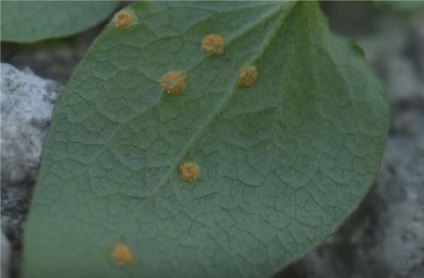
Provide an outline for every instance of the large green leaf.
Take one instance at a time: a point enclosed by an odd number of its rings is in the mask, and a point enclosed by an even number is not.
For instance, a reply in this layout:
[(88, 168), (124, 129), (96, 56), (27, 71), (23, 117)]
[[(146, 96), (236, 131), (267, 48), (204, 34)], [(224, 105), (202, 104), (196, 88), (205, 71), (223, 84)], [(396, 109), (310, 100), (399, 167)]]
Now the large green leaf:
[[(388, 121), (386, 96), (381, 84), (366, 64), (359, 48), (349, 41), (337, 38), (330, 34), (316, 2), (235, 2), (151, 2), (135, 4), (126, 9), (133, 11), (134, 27), (116, 29), (111, 23), (95, 42), (73, 76), (57, 109), (45, 147), (42, 165), (25, 233), (25, 277), (267, 277), (310, 250), (332, 233), (358, 204), (372, 182), (380, 162)], [(185, 90), (173, 96), (162, 93), (160, 84), (163, 74), (177, 70), (187, 75)], [(201, 38), (212, 33), (221, 35), (225, 41), (224, 55), (210, 55), (200, 49)], [(131, 265), (117, 266), (111, 258), (113, 247), (119, 243), (127, 245), (134, 259)], [(246, 88), (238, 88), (239, 67), (255, 65), (258, 73), (256, 83)], [(183, 182), (178, 171), (181, 162), (192, 161), (199, 167), (199, 178), (193, 183)]]
[(116, 1), (40, 1), (5, 1), (1, 0), (1, 41), (28, 42), (32, 42), (50, 38), (54, 38), (68, 36), (86, 29), (96, 24), (111, 14), (116, 7)]

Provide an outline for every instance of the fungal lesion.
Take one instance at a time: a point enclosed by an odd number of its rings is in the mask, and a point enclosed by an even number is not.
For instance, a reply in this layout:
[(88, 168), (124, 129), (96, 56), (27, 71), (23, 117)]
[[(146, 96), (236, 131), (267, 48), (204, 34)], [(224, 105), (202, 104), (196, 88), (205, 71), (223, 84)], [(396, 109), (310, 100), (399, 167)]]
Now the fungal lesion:
[(125, 266), (129, 265), (133, 262), (134, 258), (132, 253), (127, 245), (121, 243), (117, 243), (113, 248), (111, 252), (111, 257), (114, 262), (119, 266)]
[(254, 66), (245, 66), (247, 67), (242, 67), (239, 72), (238, 81), (238, 86), (244, 88), (249, 87), (253, 85), (257, 78), (258, 73), (256, 67)]
[(194, 182), (198, 179), (199, 173), (199, 167), (195, 164), (192, 162), (183, 162), (179, 167), (179, 169), (178, 169), (182, 180), (186, 182), (190, 182), (190, 183)]
[(211, 34), (202, 38), (201, 43), (201, 49), (206, 52), (216, 55), (220, 55), (224, 53), (224, 40), (222, 36), (215, 34)]
[(170, 71), (163, 76), (160, 83), (160, 88), (161, 86), (162, 91), (168, 95), (175, 95), (179, 93), (185, 88), (186, 80), (187, 79), (185, 74), (181, 71)]
[(137, 18), (134, 12), (126, 9), (125, 9), (116, 13), (113, 18), (113, 24), (116, 29), (122, 29), (127, 28), (135, 24), (137, 20), (136, 21)]

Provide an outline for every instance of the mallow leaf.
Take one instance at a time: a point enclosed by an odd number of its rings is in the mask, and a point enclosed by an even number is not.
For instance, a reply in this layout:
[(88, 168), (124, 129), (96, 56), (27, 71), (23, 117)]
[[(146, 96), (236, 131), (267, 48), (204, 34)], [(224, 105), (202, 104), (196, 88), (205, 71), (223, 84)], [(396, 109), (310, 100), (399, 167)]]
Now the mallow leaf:
[(358, 47), (351, 42), (331, 35), (317, 3), (300, 1), (288, 2), (177, 2), (137, 2), (119, 13), (94, 43), (75, 72), (55, 112), (52, 126), (45, 145), (42, 164), (25, 232), (24, 277), (265, 277), (273, 275), (289, 263), (308, 252), (334, 231), (358, 204), (372, 182), (379, 165), (388, 124), (387, 100), (382, 85), (366, 64)]
[(379, 7), (386, 8), (402, 13), (418, 12), (424, 8), (424, 2), (422, 1), (414, 1), (396, 0), (398, 1), (390, 0), (379, 0), (374, 3)]
[(69, 36), (93, 26), (103, 20), (113, 12), (117, 5), (116, 1), (93, 1), (89, 0), (77, 1), (39, 1), (7, 0), (1, 2), (1, 41), (23, 42), (28, 43), (51, 38), (55, 38)]

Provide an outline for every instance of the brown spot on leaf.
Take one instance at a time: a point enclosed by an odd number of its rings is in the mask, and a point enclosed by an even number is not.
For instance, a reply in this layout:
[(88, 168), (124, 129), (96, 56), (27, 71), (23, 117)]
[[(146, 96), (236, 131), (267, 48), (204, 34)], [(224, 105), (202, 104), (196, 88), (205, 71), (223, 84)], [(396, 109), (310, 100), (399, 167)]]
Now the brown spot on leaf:
[(257, 77), (257, 72), (256, 67), (252, 66), (250, 66), (246, 67), (240, 68), (238, 81), (239, 87), (248, 87), (252, 85), (255, 81)]
[(113, 249), (111, 253), (112, 260), (118, 265), (121, 266), (126, 266), (132, 263), (133, 261), (133, 256), (127, 245), (123, 244), (116, 244)]
[(186, 76), (180, 71), (170, 71), (163, 76), (161, 80), (160, 86), (163, 92), (164, 92), (168, 95), (175, 95), (179, 93), (184, 89), (186, 82)]
[(193, 182), (197, 180), (199, 172), (198, 166), (195, 164), (191, 162), (186, 162), (182, 164), (181, 164), (179, 168), (179, 170), (182, 180), (188, 182)]
[(132, 12), (126, 10), (122, 10), (118, 12), (115, 15), (113, 19), (113, 23), (116, 29), (120, 29), (127, 28), (133, 25), (135, 21), (135, 14)]
[(206, 52), (216, 55), (220, 55), (224, 53), (224, 39), (219, 35), (215, 34), (211, 34), (204, 37), (201, 42), (201, 49)]

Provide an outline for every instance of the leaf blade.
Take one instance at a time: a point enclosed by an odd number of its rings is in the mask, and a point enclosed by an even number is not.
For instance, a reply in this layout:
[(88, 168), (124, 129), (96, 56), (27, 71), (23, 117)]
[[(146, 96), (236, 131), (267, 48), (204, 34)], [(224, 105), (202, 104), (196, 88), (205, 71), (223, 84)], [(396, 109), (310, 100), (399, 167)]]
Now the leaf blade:
[[(53, 275), (52, 265), (72, 265), (76, 275), (122, 277), (144, 275), (149, 277), (183, 276), (198, 277), (261, 277), (273, 274), (286, 264), (304, 254), (331, 233), (358, 203), (372, 181), (381, 155), (387, 124), (387, 104), (382, 86), (365, 65), (363, 58), (352, 46), (331, 36), (315, 3), (246, 2), (245, 3), (144, 3), (130, 7), (144, 21), (127, 32), (118, 34), (111, 26), (98, 39), (78, 69), (57, 111), (46, 146), (39, 182), (26, 233), (26, 272), (28, 276), (41, 266), (49, 270), (44, 276)], [(170, 70), (183, 70), (187, 75), (187, 88), (177, 96), (164, 96), (159, 85), (161, 76)], [(117, 268), (109, 258), (109, 252), (115, 242), (125, 242), (134, 253), (134, 264), (124, 269)], [(210, 56), (200, 51), (200, 39), (213, 31), (222, 34), (226, 42), (224, 56)], [(258, 78), (252, 87), (237, 89), (238, 68), (254, 63), (258, 70)], [(183, 183), (178, 172), (178, 164), (193, 160), (200, 168), (199, 178), (192, 184)], [(38, 238), (46, 229), (45, 221), (56, 221), (67, 231), (56, 241), (43, 241)], [(55, 262), (34, 259), (35, 249), (48, 249)], [(175, 28), (166, 28), (170, 17), (176, 22)], [(68, 248), (72, 238), (72, 250), (63, 255), (61, 251)]]
[(103, 2), (93, 1), (17, 1), (2, 1), (2, 6), (1, 15), (2, 19), (1, 26), (1, 41), (8, 41), (26, 43), (38, 41), (51, 38), (65, 37), (82, 31), (96, 24), (111, 14), (116, 7), (116, 1), (110, 1)]

